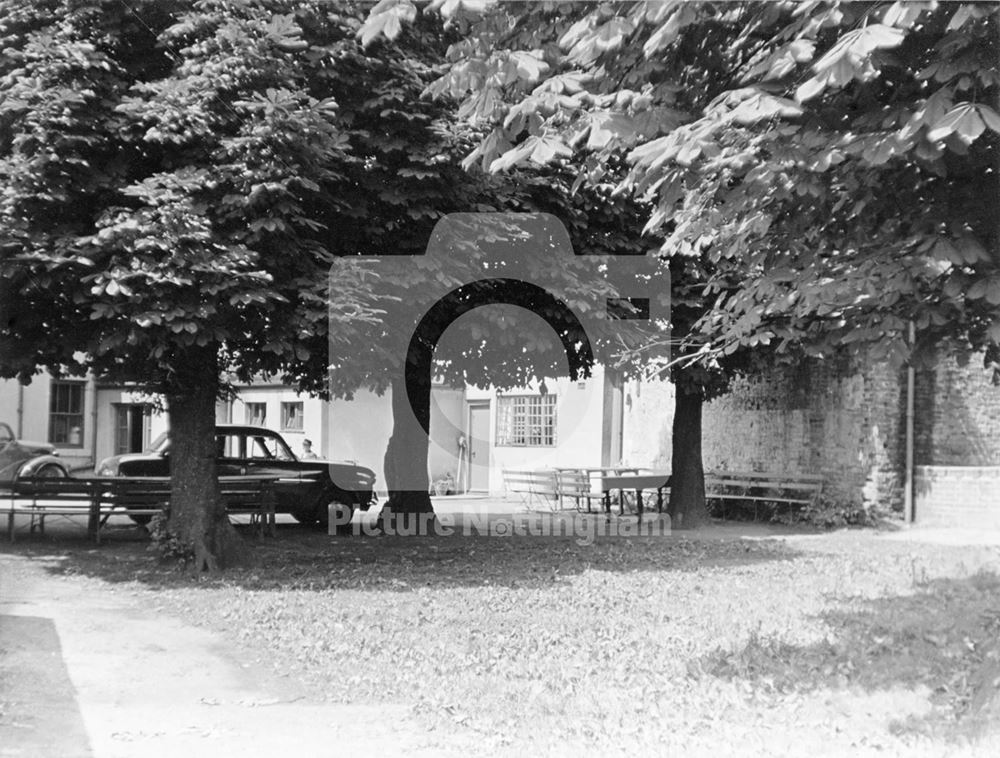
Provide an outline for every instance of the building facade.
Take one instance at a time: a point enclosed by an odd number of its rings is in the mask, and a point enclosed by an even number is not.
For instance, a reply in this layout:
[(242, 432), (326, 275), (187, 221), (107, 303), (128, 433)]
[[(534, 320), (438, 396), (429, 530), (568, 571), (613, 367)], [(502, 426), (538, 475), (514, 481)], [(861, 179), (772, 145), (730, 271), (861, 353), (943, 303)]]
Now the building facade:
[[(622, 447), (621, 385), (598, 366), (589, 380), (551, 379), (504, 393), (494, 388), (451, 388), (436, 383), (432, 395), (428, 473), (431, 481), (450, 478), (455, 492), (503, 493), (503, 468), (529, 469), (556, 466), (597, 466), (619, 461)], [(72, 470), (92, 470), (105, 456), (142, 451), (169, 426), (162, 399), (121, 386), (101, 383), (92, 377), (60, 380), (41, 374), (25, 387), (12, 380), (0, 382), (0, 421), (6, 421), (21, 439), (52, 442)], [(307, 438), (318, 457), (356, 463), (374, 469), (380, 494), (385, 495), (384, 457), (392, 430), (391, 390), (380, 396), (370, 391), (358, 391), (352, 400), (325, 400), (300, 394), (282, 384), (261, 382), (236, 386), (236, 398), (217, 404), (216, 422), (263, 426), (280, 432), (297, 454)]]
[(71, 470), (93, 469), (95, 462), (114, 454), (140, 451), (146, 448), (152, 439), (167, 428), (165, 416), (159, 412), (157, 399), (122, 387), (102, 384), (92, 377), (78, 378), (54, 378), (44, 373), (36, 376), (30, 384), (22, 385), (14, 380), (0, 381), (0, 420), (9, 424), (19, 439), (52, 443)]

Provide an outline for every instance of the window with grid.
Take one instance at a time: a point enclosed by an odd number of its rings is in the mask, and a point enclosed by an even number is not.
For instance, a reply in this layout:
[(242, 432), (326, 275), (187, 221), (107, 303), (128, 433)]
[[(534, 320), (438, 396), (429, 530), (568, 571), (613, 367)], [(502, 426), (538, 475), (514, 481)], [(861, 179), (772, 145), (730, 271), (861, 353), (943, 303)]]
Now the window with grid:
[(246, 423), (249, 425), (260, 426), (266, 426), (266, 403), (262, 402), (245, 402)]
[(556, 442), (556, 399), (555, 395), (535, 396), (502, 396), (498, 398), (497, 411), (497, 446), (554, 446)]
[(281, 402), (281, 430), (286, 431), (301, 431), (303, 428), (303, 404), (300, 400), (299, 402)]
[(53, 381), (50, 390), (50, 412), (49, 441), (53, 444), (66, 447), (82, 447), (84, 436), (84, 391), (85, 383), (81, 381)]

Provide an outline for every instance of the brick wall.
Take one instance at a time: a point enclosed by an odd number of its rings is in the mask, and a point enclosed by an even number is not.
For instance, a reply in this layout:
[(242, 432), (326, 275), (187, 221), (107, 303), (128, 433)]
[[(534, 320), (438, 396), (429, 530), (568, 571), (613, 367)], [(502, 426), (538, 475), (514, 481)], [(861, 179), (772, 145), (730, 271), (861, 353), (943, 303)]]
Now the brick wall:
[(914, 480), (915, 517), (918, 524), (932, 526), (959, 526), (982, 529), (1000, 529), (1000, 466), (916, 466)]
[(992, 385), (992, 371), (984, 369), (982, 355), (972, 355), (968, 361), (961, 361), (958, 356), (941, 351), (934, 358), (933, 367), (916, 372), (915, 395), (915, 463), (919, 465), (962, 466), (981, 466), (1000, 465), (1000, 388)]
[(884, 365), (874, 364), (858, 369), (844, 363), (808, 362), (776, 372), (773, 376), (741, 379), (734, 383), (730, 394), (706, 404), (703, 448), (706, 468), (716, 468), (824, 475), (826, 496), (840, 504), (860, 506), (877, 502), (899, 508), (902, 502), (903, 420), (899, 412), (905, 401), (899, 375)]
[[(703, 453), (705, 468), (823, 474), (825, 495), (844, 505), (902, 508), (905, 454), (906, 373), (880, 363), (812, 362), (773, 371), (769, 376), (736, 379), (727, 395), (705, 404), (703, 423)], [(915, 378), (915, 463), (919, 465), (972, 466), (1000, 465), (1000, 388), (991, 385), (991, 373), (983, 369), (981, 354), (964, 363), (954, 355), (943, 350)], [(626, 385), (624, 461), (634, 464), (670, 468), (673, 389), (667, 382)]]

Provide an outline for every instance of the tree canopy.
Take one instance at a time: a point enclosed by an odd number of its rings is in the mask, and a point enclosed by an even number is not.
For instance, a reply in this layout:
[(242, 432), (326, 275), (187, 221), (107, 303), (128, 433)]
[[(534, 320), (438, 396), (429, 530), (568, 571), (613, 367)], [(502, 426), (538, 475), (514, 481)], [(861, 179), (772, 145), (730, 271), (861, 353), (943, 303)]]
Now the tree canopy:
[(369, 283), (350, 266), (341, 267), (337, 290), (328, 290), (328, 269), (339, 254), (408, 248), (454, 198), (465, 198), (464, 173), (447, 158), (454, 139), (437, 124), (445, 107), (419, 98), (446, 39), (433, 19), (408, 33), (409, 43), (367, 54), (353, 37), (361, 25), (360, 12), (349, 3), (255, 2), (97, 2), (4, 0), (0, 7), (0, 187), (0, 249), (3, 279), (0, 374), (28, 380), (39, 368), (135, 381), (166, 396), (174, 440), (172, 526), (195, 552), (198, 565), (216, 566), (232, 542), (215, 490), (211, 440), (221, 371), (244, 381), (258, 375), (280, 376), (305, 390), (326, 391), (328, 347), (377, 314)]
[[(429, 4), (465, 34), (448, 52), (452, 65), (428, 92), (464, 98), (463, 115), (484, 132), (469, 159), (494, 172), (525, 164), (574, 166), (582, 183), (613, 182), (619, 192), (632, 192), (654, 204), (645, 229), (662, 233), (664, 256), (704, 259), (708, 308), (684, 338), (704, 365), (744, 347), (772, 346), (777, 354), (802, 351), (819, 355), (858, 347), (899, 362), (908, 357), (907, 326), (912, 319), (924, 340), (946, 335), (982, 348), (1000, 340), (1000, 274), (997, 239), (998, 11), (991, 4), (791, 2), (761, 3), (496, 3), (458, 1)], [(374, 8), (360, 34), (363, 39), (397, 30), (390, 17), (412, 18), (416, 7), (405, 1), (385, 0)], [(608, 175), (607, 164), (623, 155), (630, 169), (624, 179)]]

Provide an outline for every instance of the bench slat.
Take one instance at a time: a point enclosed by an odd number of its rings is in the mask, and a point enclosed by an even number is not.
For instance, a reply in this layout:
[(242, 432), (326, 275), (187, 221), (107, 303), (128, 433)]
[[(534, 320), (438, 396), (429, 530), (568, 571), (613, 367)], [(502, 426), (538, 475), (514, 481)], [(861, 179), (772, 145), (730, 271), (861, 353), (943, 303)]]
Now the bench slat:
[(705, 472), (706, 499), (726, 501), (736, 500), (760, 503), (780, 503), (796, 505), (807, 505), (815, 501), (821, 493), (824, 482), (823, 475), (807, 474), (791, 474), (768, 472), (729, 471), (710, 470)]

